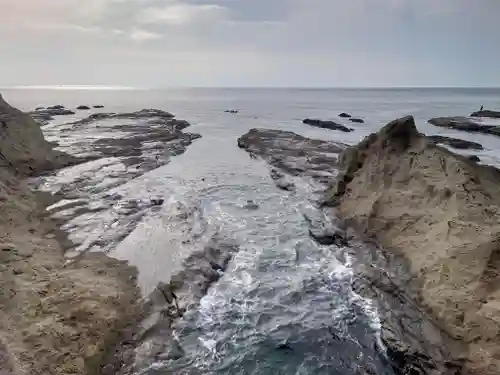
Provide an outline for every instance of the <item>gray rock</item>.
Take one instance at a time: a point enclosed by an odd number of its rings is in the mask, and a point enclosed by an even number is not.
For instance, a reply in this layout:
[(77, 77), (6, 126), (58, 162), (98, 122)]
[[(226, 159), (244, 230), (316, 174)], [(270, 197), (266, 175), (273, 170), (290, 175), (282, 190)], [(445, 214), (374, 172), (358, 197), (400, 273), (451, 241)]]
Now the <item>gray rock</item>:
[(473, 117), (481, 117), (496, 118), (500, 118), (500, 111), (486, 110), (482, 110), (480, 111), (474, 112), (470, 115)]
[(325, 121), (317, 119), (305, 119), (304, 118), (303, 123), (312, 126), (322, 128), (334, 130), (338, 130), (344, 132), (350, 132), (353, 130), (345, 126), (337, 123), (333, 121)]
[(430, 142), (438, 144), (444, 144), (457, 149), (464, 149), (483, 150), (483, 146), (481, 144), (474, 142), (461, 139), (436, 135), (431, 136), (427, 136), (427, 138)]
[(345, 118), (350, 118), (351, 116), (350, 114), (343, 112), (344, 113), (340, 113), (338, 116), (338, 117)]
[(90, 107), (85, 105), (81, 105), (77, 107), (77, 110), (89, 110), (90, 108)]
[(354, 123), (364, 123), (364, 120), (359, 118), (349, 118), (349, 122), (350, 121)]

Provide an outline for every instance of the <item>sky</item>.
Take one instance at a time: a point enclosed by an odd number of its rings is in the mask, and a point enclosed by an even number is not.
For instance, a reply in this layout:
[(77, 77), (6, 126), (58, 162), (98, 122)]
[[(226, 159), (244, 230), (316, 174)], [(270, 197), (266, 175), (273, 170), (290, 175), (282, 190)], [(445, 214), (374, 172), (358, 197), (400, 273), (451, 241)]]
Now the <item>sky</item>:
[(43, 85), (112, 85), (142, 87), (337, 87), (424, 86), (500, 86), (500, 0), (0, 0), (0, 86)]

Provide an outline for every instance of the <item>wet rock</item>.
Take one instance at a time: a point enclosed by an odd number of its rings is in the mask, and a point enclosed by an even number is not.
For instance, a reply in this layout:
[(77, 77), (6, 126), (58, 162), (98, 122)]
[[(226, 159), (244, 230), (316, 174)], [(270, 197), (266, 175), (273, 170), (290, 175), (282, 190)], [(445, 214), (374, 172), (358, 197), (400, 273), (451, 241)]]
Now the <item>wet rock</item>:
[(471, 115), (471, 117), (481, 117), (496, 118), (500, 118), (500, 111), (486, 110), (480, 110), (482, 111), (473, 112)]
[(337, 163), (339, 153), (346, 149), (346, 145), (340, 143), (306, 138), (295, 133), (286, 131), (266, 129), (253, 129), (238, 139), (238, 146), (244, 149), (254, 157), (258, 156), (267, 161), (270, 165), (274, 167), (275, 172), (271, 172), (271, 177), (276, 181), (278, 181), (287, 175), (310, 177), (316, 181), (322, 183), (327, 183), (331, 182), (336, 174), (334, 167)]
[(475, 162), (479, 162), (481, 161), (479, 157), (476, 155), (471, 155), (467, 157), (469, 158), (468, 159), (471, 161)]
[(66, 108), (62, 105), (53, 105), (55, 106), (50, 106), (45, 109), (49, 110), (59, 110), (64, 109)]
[(431, 136), (427, 136), (427, 138), (430, 142), (438, 144), (444, 144), (451, 147), (458, 149), (466, 149), (479, 150), (483, 150), (483, 146), (479, 143), (451, 137), (442, 136), (436, 135)]
[(459, 130), (471, 132), (477, 132), (486, 134), (490, 134), (500, 136), (500, 126), (490, 125), (483, 125), (465, 117), (439, 117), (429, 120), (429, 124), (430, 123), (436, 126), (449, 128)]
[(102, 105), (93, 105), (93, 108), (100, 109), (105, 107)]
[(177, 340), (172, 340), (168, 346), (167, 350), (159, 355), (158, 354), (158, 359), (161, 360), (167, 361), (172, 360), (177, 360), (181, 358), (185, 355), (184, 351)]
[(350, 114), (343, 112), (344, 113), (340, 113), (338, 116), (338, 117), (345, 118), (350, 118), (351, 116)]
[(52, 107), (48, 107), (45, 109), (37, 110), (27, 113), (33, 117), (41, 118), (45, 117), (60, 116), (69, 115), (73, 115), (76, 113), (73, 111), (59, 106), (56, 106)]
[(247, 200), (246, 204), (242, 207), (248, 210), (255, 210), (259, 209), (259, 205), (253, 201), (251, 200)]
[(315, 212), (311, 212), (304, 214), (304, 218), (310, 226), (309, 234), (318, 244), (329, 246), (329, 245), (346, 246), (348, 245), (347, 237), (345, 231), (338, 227), (332, 222), (326, 218), (326, 216), (320, 211)]
[(349, 122), (350, 121), (354, 123), (364, 123), (364, 120), (359, 118), (349, 118)]
[(304, 118), (303, 123), (312, 126), (322, 128), (333, 130), (338, 130), (344, 132), (350, 132), (353, 130), (345, 126), (337, 123), (333, 121), (326, 121), (315, 119), (305, 119)]
[(270, 173), (271, 177), (274, 181), (277, 187), (283, 190), (288, 191), (294, 191), (296, 188), (294, 183), (290, 181), (286, 175), (276, 169), (273, 168)]
[(162, 110), (154, 109), (142, 109), (142, 110), (134, 112), (116, 113), (112, 112), (106, 113), (98, 113), (92, 114), (85, 118), (69, 124), (74, 126), (85, 125), (99, 120), (112, 119), (133, 119), (137, 120), (142, 119), (151, 120), (153, 124), (161, 124), (159, 123), (167, 124), (176, 125), (180, 127), (184, 126), (185, 128), (187, 122), (179, 120), (174, 120), (174, 115), (168, 112)]
[(54, 120), (54, 117), (48, 113), (42, 112), (38, 112), (34, 111), (36, 112), (30, 112), (29, 115), (38, 123), (43, 126), (44, 125), (46, 125), (50, 123), (50, 121)]
[(77, 107), (77, 110), (89, 110), (90, 108), (90, 107), (85, 105), (81, 105)]
[(233, 110), (226, 110), (223, 112), (227, 113), (236, 114), (240, 112), (237, 110), (231, 109)]
[(151, 198), (150, 200), (153, 205), (158, 206), (159, 206), (163, 205), (165, 200), (162, 198)]

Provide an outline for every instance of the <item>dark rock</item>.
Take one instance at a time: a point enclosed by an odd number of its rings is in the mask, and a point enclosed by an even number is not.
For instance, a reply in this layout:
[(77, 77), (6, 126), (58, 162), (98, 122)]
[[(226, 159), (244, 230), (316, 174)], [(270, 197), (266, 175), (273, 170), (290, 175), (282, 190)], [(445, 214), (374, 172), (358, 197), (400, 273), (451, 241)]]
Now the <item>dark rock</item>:
[(500, 126), (490, 125), (483, 125), (476, 122), (468, 118), (464, 117), (440, 117), (429, 120), (429, 124), (430, 123), (436, 126), (449, 128), (471, 132), (477, 132), (486, 134), (490, 134), (500, 136)]
[(66, 108), (62, 105), (57, 105), (53, 106), (50, 106), (45, 109), (49, 110), (59, 110), (64, 109)]
[[(271, 172), (271, 177), (276, 181), (286, 181), (286, 174), (296, 176), (310, 177), (318, 182), (327, 184), (331, 182), (335, 179), (336, 172), (334, 167), (337, 163), (339, 153), (346, 149), (346, 145), (337, 142), (312, 139), (304, 137), (292, 132), (267, 129), (253, 129), (238, 139), (238, 146), (249, 152), (251, 157), (261, 157), (275, 168)], [(288, 189), (293, 187), (290, 185), (286, 184)]]
[(350, 118), (351, 116), (350, 114), (343, 112), (345, 113), (341, 113), (337, 116), (339, 117), (344, 118)]
[(322, 128), (334, 130), (337, 130), (345, 132), (350, 132), (353, 130), (345, 126), (337, 123), (333, 121), (326, 121), (315, 119), (305, 119), (304, 118), (303, 123), (312, 126)]
[(37, 110), (33, 111), (29, 113), (32, 117), (37, 116), (39, 119), (43, 116), (48, 116), (48, 117), (52, 116), (71, 115), (75, 114), (76, 113), (72, 111), (64, 108), (60, 108), (60, 106), (55, 106), (53, 107), (49, 107), (45, 109)]
[(93, 108), (100, 109), (100, 108), (104, 108), (104, 106), (102, 105), (93, 105)]
[(364, 120), (359, 118), (349, 118), (349, 122), (350, 121), (354, 123), (364, 123)]
[(468, 159), (471, 161), (475, 162), (479, 162), (481, 161), (479, 157), (476, 155), (471, 155), (467, 157), (469, 158)]
[(153, 205), (159, 206), (163, 205), (164, 201), (164, 199), (162, 198), (151, 198), (150, 200)]
[(251, 200), (247, 200), (246, 204), (242, 207), (249, 210), (257, 210), (259, 207), (259, 205), (253, 201)]
[(236, 114), (240, 112), (237, 110), (226, 110), (223, 112), (227, 113)]
[(81, 105), (77, 107), (77, 110), (88, 110), (91, 108), (85, 105)]
[(276, 186), (281, 189), (287, 191), (294, 191), (296, 187), (295, 188), (295, 184), (287, 179), (286, 175), (273, 168), (270, 173), (271, 177), (275, 182)]
[(37, 111), (45, 109), (45, 107), (38, 107), (34, 110)]
[(304, 215), (305, 220), (307, 221), (310, 227), (309, 231), (309, 235), (317, 242), (322, 245), (330, 246), (331, 245), (344, 246), (348, 245), (347, 239), (345, 231), (338, 227), (324, 216), (321, 211), (316, 212), (312, 212)]
[(486, 110), (479, 110), (481, 111), (474, 112), (470, 115), (473, 117), (481, 117), (496, 118), (500, 118), (500, 111)]
[(432, 136), (427, 136), (427, 138), (430, 142), (438, 144), (444, 144), (457, 149), (464, 149), (483, 150), (483, 146), (480, 144), (475, 142), (444, 136), (434, 135)]

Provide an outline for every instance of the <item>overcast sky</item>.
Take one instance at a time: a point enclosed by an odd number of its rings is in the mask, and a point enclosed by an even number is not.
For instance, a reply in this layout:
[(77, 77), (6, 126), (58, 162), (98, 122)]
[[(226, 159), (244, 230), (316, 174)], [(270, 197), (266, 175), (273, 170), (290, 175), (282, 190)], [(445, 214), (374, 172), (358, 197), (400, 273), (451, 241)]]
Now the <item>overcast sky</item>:
[(144, 87), (198, 86), (500, 86), (500, 0), (0, 0), (0, 86), (70, 84), (139, 86)]

